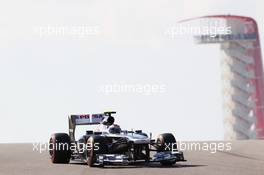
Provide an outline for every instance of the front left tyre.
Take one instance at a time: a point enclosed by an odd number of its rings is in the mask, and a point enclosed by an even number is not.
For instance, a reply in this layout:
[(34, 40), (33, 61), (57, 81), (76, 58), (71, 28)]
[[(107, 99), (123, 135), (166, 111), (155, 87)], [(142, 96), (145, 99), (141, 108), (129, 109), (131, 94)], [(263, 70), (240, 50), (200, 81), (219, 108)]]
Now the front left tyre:
[[(173, 134), (169, 133), (163, 133), (165, 134), (160, 134), (157, 138), (156, 142), (157, 146), (157, 151), (159, 152), (174, 151), (172, 150), (177, 149), (177, 143), (175, 138)], [(176, 163), (176, 159), (175, 161), (160, 161), (161, 165), (166, 166), (170, 166), (175, 164)]]
[(54, 133), (56, 134), (52, 134), (50, 139), (49, 142), (49, 152), (52, 163), (69, 163), (70, 161), (71, 154), (70, 147), (71, 144), (69, 135), (65, 133)]

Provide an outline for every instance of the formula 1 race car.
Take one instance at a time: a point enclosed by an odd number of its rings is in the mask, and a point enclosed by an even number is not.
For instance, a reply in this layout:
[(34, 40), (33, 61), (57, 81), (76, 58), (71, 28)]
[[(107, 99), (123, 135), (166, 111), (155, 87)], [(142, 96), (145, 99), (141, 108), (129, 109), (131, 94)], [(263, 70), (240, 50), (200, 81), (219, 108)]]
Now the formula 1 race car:
[[(172, 165), (179, 161), (185, 161), (183, 153), (177, 149), (177, 145), (175, 137), (170, 133), (160, 134), (156, 140), (151, 138), (151, 133), (150, 136), (140, 130), (131, 131), (123, 130), (118, 125), (114, 123), (115, 119), (112, 115), (117, 112), (104, 112), (103, 114), (71, 115), (69, 117), (69, 134), (63, 133), (56, 133), (52, 135), (49, 141), (49, 151), (52, 163), (68, 163), (72, 160), (76, 160), (87, 163), (90, 166), (100, 166), (116, 164), (132, 164), (138, 162), (159, 162), (163, 165)], [(97, 125), (99, 126), (97, 130), (87, 130), (85, 134), (78, 140), (75, 139), (75, 130), (77, 125)], [(154, 155), (150, 153), (154, 151)]]

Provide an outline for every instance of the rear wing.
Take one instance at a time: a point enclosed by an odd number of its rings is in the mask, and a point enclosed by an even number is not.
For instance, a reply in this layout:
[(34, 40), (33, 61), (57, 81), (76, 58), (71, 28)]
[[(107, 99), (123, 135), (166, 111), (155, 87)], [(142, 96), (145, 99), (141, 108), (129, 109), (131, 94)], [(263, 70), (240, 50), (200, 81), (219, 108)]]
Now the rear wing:
[(111, 116), (111, 114), (115, 114), (117, 112), (103, 112), (105, 113), (97, 114), (93, 114), (75, 115), (70, 115), (68, 116), (69, 124), (69, 135), (71, 139), (71, 141), (75, 141), (75, 131), (76, 125), (97, 125), (101, 123), (105, 117), (106, 116)]
[(104, 118), (104, 114), (87, 114), (83, 115), (70, 115), (69, 118), (74, 125), (91, 125), (100, 124), (100, 123), (103, 119)]

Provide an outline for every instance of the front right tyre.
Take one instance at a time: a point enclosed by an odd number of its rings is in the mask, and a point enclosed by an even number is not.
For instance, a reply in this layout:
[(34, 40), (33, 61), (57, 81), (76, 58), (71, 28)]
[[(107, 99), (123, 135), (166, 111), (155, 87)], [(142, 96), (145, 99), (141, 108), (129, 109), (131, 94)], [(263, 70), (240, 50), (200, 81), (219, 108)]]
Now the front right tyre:
[(65, 133), (55, 133), (54, 135), (53, 133), (49, 141), (49, 152), (52, 163), (69, 163), (70, 161), (71, 154), (70, 147), (71, 144), (69, 135)]
[(96, 160), (98, 154), (106, 154), (108, 150), (107, 141), (105, 137), (101, 136), (92, 136), (87, 140), (87, 144), (89, 148), (89, 150), (87, 150), (87, 155), (88, 159), (87, 162), (88, 166), (92, 167), (95, 166)]

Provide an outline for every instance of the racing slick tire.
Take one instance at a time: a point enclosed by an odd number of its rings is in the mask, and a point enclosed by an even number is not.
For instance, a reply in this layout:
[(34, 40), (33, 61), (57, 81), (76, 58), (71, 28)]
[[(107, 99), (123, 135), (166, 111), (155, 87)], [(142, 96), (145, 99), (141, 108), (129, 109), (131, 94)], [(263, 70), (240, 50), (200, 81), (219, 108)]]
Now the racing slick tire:
[[(167, 151), (171, 151), (177, 149), (177, 143), (175, 137), (174, 138), (173, 134), (169, 133), (163, 133), (165, 134), (160, 134), (157, 138), (156, 142), (157, 144), (157, 150), (158, 152)], [(166, 166), (170, 166), (176, 163), (176, 159), (175, 161), (163, 161), (159, 162), (162, 163), (160, 164)]]
[(52, 163), (65, 163), (65, 164), (70, 162), (71, 153), (70, 149), (71, 143), (69, 135), (65, 133), (54, 133), (56, 134), (52, 134), (50, 139), (49, 142), (49, 152)]
[(106, 154), (108, 149), (107, 142), (106, 138), (102, 136), (91, 136), (87, 141), (87, 145), (89, 145), (89, 150), (87, 150), (87, 154), (88, 159), (87, 162), (88, 166), (92, 167), (95, 166), (96, 159), (96, 155), (99, 154)]

